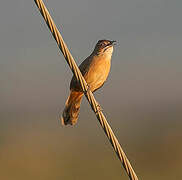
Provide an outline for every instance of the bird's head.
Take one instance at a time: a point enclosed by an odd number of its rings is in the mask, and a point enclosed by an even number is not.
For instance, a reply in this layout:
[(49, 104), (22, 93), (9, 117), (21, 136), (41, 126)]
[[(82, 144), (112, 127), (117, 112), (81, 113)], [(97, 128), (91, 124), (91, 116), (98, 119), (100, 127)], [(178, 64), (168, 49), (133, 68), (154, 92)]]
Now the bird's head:
[(111, 54), (112, 56), (113, 48), (114, 44), (115, 46), (116, 41), (104, 40), (99, 40), (96, 45), (94, 51), (95, 52), (98, 54), (104, 54), (102, 53), (106, 54), (104, 53)]

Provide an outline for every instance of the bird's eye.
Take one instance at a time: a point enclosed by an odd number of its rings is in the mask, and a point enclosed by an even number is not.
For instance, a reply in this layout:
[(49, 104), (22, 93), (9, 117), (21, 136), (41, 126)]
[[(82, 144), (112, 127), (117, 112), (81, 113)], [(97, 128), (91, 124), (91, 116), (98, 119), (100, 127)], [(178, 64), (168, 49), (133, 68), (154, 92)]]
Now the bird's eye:
[(105, 45), (105, 43), (103, 42), (100, 44), (103, 48)]

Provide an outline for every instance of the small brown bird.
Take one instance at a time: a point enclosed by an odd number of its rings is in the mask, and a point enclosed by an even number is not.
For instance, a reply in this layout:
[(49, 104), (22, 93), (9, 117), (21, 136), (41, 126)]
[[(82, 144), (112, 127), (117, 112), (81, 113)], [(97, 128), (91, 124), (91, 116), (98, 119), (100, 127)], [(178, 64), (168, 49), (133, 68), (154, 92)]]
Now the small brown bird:
[[(104, 40), (99, 40), (96, 45), (93, 52), (92, 51), (91, 55), (84, 60), (79, 67), (79, 68), (89, 87), (92, 92), (96, 91), (98, 89), (103, 85), (107, 78), (110, 71), (111, 62), (111, 58), (113, 51), (113, 45), (114, 45), (116, 41)], [(66, 102), (64, 110), (62, 114), (61, 120), (63, 125), (67, 125), (68, 124), (72, 125), (76, 124), (78, 117), (80, 109), (80, 106), (83, 94), (84, 94), (81, 88), (80, 84), (76, 79), (74, 75), (73, 77), (70, 84), (70, 94)]]

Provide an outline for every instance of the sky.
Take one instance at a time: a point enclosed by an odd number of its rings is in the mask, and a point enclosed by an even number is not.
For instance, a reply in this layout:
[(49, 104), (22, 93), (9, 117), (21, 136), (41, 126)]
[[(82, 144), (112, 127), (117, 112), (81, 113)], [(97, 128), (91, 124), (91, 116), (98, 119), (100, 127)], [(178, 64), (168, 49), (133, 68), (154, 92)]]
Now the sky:
[[(45, 3), (50, 13), (77, 63), (80, 64), (91, 52), (99, 39), (117, 40), (118, 44), (113, 51), (111, 72), (107, 81), (103, 87), (95, 93), (95, 97), (101, 105), (107, 118), (128, 156), (141, 179), (178, 179), (182, 178), (180, 167), (182, 145), (181, 141), (182, 135), (182, 112), (182, 50), (182, 1), (178, 0), (171, 1), (167, 0), (79, 0), (46, 0)], [(108, 179), (119, 178), (125, 169), (120, 168), (120, 164), (112, 150), (98, 123), (85, 98), (83, 100), (78, 124), (74, 127), (61, 127), (59, 120), (59, 115), (62, 111), (69, 92), (69, 84), (72, 74), (36, 6), (34, 1), (16, 0), (18, 1), (0, 1), (0, 20), (1, 24), (0, 33), (0, 147), (0, 166), (3, 171), (0, 178), (7, 179), (44, 179), (48, 178), (55, 179), (92, 179), (98, 177)], [(94, 153), (85, 159), (76, 152), (72, 153), (75, 148), (85, 157), (88, 153)], [(81, 162), (86, 163), (89, 168), (94, 168), (95, 173), (90, 174), (87, 168)], [(80, 163), (78, 167), (69, 158), (69, 153), (73, 154), (72, 158)], [(73, 173), (68, 175), (66, 167), (70, 167)], [(101, 161), (97, 164), (97, 159), (101, 156)], [(169, 158), (169, 153), (176, 155)], [(84, 167), (85, 173), (81, 172)], [(51, 172), (47, 173), (50, 168)]]

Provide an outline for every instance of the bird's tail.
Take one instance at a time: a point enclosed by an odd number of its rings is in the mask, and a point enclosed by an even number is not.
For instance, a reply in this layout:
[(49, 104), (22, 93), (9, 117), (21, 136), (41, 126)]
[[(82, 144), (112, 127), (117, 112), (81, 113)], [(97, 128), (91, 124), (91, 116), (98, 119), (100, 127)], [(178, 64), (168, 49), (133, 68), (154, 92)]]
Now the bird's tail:
[(68, 124), (72, 125), (76, 124), (78, 117), (80, 109), (81, 99), (82, 101), (83, 92), (79, 92), (73, 91), (71, 90), (70, 94), (65, 104), (65, 106), (64, 110), (62, 114), (61, 120), (63, 125), (67, 125)]

